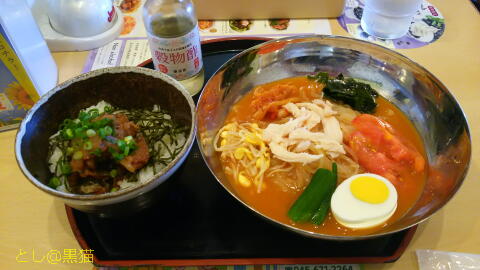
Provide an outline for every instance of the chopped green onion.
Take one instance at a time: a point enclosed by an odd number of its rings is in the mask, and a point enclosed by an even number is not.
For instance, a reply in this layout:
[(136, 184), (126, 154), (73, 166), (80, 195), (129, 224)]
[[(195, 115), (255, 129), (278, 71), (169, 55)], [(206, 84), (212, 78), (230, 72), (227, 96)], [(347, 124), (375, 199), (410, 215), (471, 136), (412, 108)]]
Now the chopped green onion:
[(72, 155), (74, 151), (74, 148), (72, 147), (67, 147), (66, 152), (68, 156)]
[(97, 129), (102, 128), (108, 125), (112, 122), (112, 119), (108, 118), (105, 118), (98, 120), (91, 123), (93, 128)]
[(124, 155), (120, 154), (113, 148), (109, 147), (109, 151), (113, 157), (117, 160), (122, 160), (124, 157)]
[(91, 124), (91, 128), (96, 129), (97, 129), (101, 127), (102, 127), (100, 122), (102, 121), (100, 120), (96, 121), (93, 121), (89, 124)]
[(72, 124), (74, 122), (70, 119), (65, 119), (63, 122), (64, 125), (67, 126)]
[(83, 128), (76, 128), (75, 131), (75, 137), (78, 138), (82, 138), (86, 136), (84, 131)]
[(103, 126), (101, 124), (100, 122), (103, 120), (97, 120), (99, 121), (95, 121), (91, 122), (91, 128), (96, 129), (98, 129)]
[(95, 130), (91, 129), (89, 129), (86, 131), (86, 135), (89, 137), (92, 137), (96, 135), (96, 134)]
[(109, 136), (113, 134), (113, 129), (109, 126), (105, 126), (104, 129), (107, 136)]
[(110, 190), (110, 192), (114, 192), (118, 191), (118, 188), (114, 187)]
[(110, 171), (110, 175), (113, 179), (114, 178), (116, 177), (118, 173), (117, 170), (114, 169)]
[(105, 106), (104, 108), (104, 112), (109, 113), (114, 110), (113, 109), (111, 106)]
[(90, 141), (86, 141), (83, 146), (83, 149), (87, 150), (91, 150), (93, 146), (92, 142)]
[(81, 151), (76, 151), (73, 155), (73, 159), (77, 160), (82, 158), (83, 156), (83, 152)]
[(133, 139), (133, 137), (132, 136), (128, 136), (124, 138), (124, 139), (127, 144), (131, 142)]
[(122, 160), (125, 156), (117, 152), (117, 150), (116, 150), (111, 147), (110, 148), (109, 146), (108, 151), (113, 155), (111, 156), (117, 160)]
[(105, 138), (106, 134), (105, 129), (103, 128), (101, 128), (98, 130), (99, 134), (99, 135), (102, 139)]
[(136, 145), (135, 141), (132, 141), (127, 144), (132, 150), (135, 150), (137, 148)]
[(71, 166), (67, 163), (63, 163), (61, 166), (61, 168), (62, 174), (67, 175), (71, 173)]
[(84, 111), (80, 111), (78, 118), (81, 120), (79, 121), (84, 121), (88, 120), (89, 116), (89, 114)]
[(91, 120), (92, 119), (93, 119), (99, 116), (99, 110), (97, 109), (92, 109), (88, 112)]
[(119, 140), (118, 139), (117, 144), (120, 149), (120, 150), (124, 151), (126, 146), (127, 146), (124, 140)]
[(128, 146), (126, 146), (124, 150), (123, 155), (128, 156), (129, 155), (130, 147)]
[(61, 182), (59, 178), (57, 177), (52, 177), (49, 181), (48, 186), (50, 186), (50, 187), (55, 189), (62, 184), (61, 183)]
[(67, 138), (71, 139), (72, 137), (73, 139), (74, 135), (72, 129), (67, 129), (65, 132), (67, 136)]

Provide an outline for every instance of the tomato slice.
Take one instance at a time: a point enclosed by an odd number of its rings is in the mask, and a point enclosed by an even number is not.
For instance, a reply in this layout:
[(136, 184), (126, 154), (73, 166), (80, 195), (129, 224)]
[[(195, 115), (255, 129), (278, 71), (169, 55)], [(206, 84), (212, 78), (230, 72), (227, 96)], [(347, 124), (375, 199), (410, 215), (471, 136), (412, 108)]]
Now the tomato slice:
[(359, 164), (369, 172), (384, 176), (385, 178), (389, 179), (392, 183), (396, 184), (399, 176), (400, 167), (396, 163), (395, 161), (390, 158), (384, 153), (375, 150), (372, 146), (369, 139), (360, 132), (355, 130), (348, 139), (348, 143), (350, 148), (353, 153)]
[(356, 129), (347, 139), (347, 143), (356, 157), (360, 165), (370, 172), (379, 174), (393, 181), (406, 170), (413, 170), (416, 172), (423, 172), (425, 165), (425, 161), (421, 154), (412, 146), (410, 146), (401, 138), (396, 134), (393, 128), (386, 122), (372, 115), (366, 114), (361, 114), (354, 119), (352, 123)]

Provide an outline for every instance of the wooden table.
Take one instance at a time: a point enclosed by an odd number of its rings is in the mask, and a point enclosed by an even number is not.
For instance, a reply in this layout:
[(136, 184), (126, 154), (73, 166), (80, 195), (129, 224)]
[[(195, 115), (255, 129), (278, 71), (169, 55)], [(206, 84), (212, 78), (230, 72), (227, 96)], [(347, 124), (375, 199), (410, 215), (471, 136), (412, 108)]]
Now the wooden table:
[[(420, 225), (411, 243), (401, 258), (396, 263), (377, 265), (366, 265), (366, 269), (417, 269), (415, 249), (429, 249), (473, 253), (480, 253), (480, 216), (478, 208), (480, 204), (480, 163), (476, 160), (480, 155), (478, 144), (480, 140), (480, 112), (480, 15), (469, 0), (448, 1), (432, 0), (446, 18), (446, 29), (444, 34), (437, 42), (421, 48), (399, 51), (425, 67), (440, 79), (455, 96), (464, 110), (469, 120), (473, 142), (472, 162), (466, 179), (462, 187), (453, 199), (446, 206), (427, 221)], [(31, 262), (34, 251), (38, 261), (52, 249), (63, 253), (64, 249), (81, 249), (73, 235), (67, 220), (63, 204), (37, 189), (24, 178), (16, 164), (13, 147), (16, 131), (0, 132), (0, 180), (2, 184), (0, 188), (0, 269), (43, 269), (53, 267), (57, 269), (92, 269), (92, 264), (80, 264), (62, 263), (55, 265)], [(88, 52), (55, 53), (54, 57), (59, 68), (59, 83), (80, 73)], [(333, 34), (349, 36), (334, 20), (330, 20)], [(29, 253), (19, 259), (26, 258), (29, 262), (23, 263), (17, 262), (16, 258), (21, 250)]]

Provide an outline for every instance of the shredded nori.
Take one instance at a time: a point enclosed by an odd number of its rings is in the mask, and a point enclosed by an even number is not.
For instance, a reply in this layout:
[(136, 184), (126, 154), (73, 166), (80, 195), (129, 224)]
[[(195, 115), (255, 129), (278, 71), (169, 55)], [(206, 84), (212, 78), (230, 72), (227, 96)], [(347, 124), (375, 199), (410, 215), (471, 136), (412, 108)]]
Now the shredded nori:
[[(150, 110), (146, 109), (133, 109), (131, 110), (122, 110), (121, 112), (127, 116), (129, 120), (133, 122), (139, 126), (140, 130), (147, 142), (149, 150), (150, 159), (146, 166), (152, 166), (154, 174), (157, 174), (155, 164), (161, 164), (165, 166), (172, 162), (182, 149), (185, 143), (180, 144), (178, 137), (181, 133), (185, 134), (188, 128), (175, 122), (166, 111), (159, 109)], [(173, 143), (174, 147), (172, 150), (167, 145), (164, 140), (168, 140)], [(168, 156), (162, 157), (164, 150), (168, 153)]]
[[(177, 137), (182, 133), (186, 134), (188, 127), (176, 123), (166, 111), (159, 108), (151, 109), (138, 109), (126, 110), (114, 107), (110, 107), (107, 113), (113, 114), (122, 113), (126, 115), (130, 121), (134, 122), (139, 128), (147, 143), (150, 156), (149, 162), (144, 166), (152, 166), (154, 175), (157, 173), (156, 164), (168, 165), (177, 156), (186, 142), (180, 143)], [(51, 157), (57, 147), (61, 150), (62, 156), (55, 166), (55, 170), (54, 175), (58, 175), (57, 172), (61, 172), (61, 166), (64, 164), (69, 164), (67, 149), (70, 145), (71, 141), (60, 134), (50, 139), (50, 143), (48, 156)], [(137, 173), (126, 172), (122, 177), (129, 182), (134, 182), (138, 181)], [(63, 181), (67, 190), (72, 192), (72, 188), (68, 184), (67, 178), (68, 174), (61, 173), (59, 176), (63, 178)], [(164, 141), (166, 135), (175, 147), (172, 152)], [(163, 149), (167, 150), (168, 156), (162, 158)]]

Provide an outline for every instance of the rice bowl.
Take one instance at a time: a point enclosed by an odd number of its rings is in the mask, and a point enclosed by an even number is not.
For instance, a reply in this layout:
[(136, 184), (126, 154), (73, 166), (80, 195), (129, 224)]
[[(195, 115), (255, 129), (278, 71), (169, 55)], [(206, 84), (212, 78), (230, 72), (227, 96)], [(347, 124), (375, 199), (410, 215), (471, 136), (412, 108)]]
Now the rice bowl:
[[(16, 157), (20, 168), (30, 182), (43, 191), (55, 197), (63, 200), (68, 205), (81, 211), (97, 213), (104, 215), (116, 215), (135, 212), (146, 207), (154, 201), (153, 191), (176, 171), (184, 161), (193, 144), (194, 134), (196, 130), (193, 99), (180, 83), (163, 74), (149, 69), (134, 67), (116, 67), (96, 70), (73, 78), (57, 86), (42, 97), (29, 112), (23, 121), (18, 131), (15, 146)], [(152, 174), (148, 169), (142, 176), (142, 180), (132, 185), (123, 186), (119, 191), (100, 194), (76, 194), (60, 191), (47, 185), (52, 176), (48, 162), (49, 156), (49, 138), (58, 132), (59, 126), (65, 119), (75, 119), (81, 110), (96, 105), (103, 100), (116, 108), (128, 110), (151, 109), (156, 105), (166, 111), (178, 123), (186, 127), (185, 136), (185, 143), (173, 160)]]

